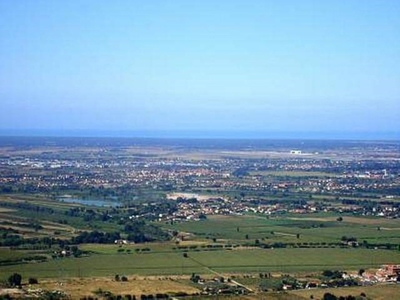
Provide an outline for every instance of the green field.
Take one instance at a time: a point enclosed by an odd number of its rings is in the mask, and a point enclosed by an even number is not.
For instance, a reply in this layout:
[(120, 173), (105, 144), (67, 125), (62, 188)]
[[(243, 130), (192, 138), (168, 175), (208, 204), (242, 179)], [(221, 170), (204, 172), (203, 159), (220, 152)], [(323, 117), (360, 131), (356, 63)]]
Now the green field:
[(0, 263), (2, 263), (6, 261), (18, 260), (28, 256), (30, 254), (20, 251), (11, 250), (7, 248), (0, 248)]
[[(400, 243), (400, 226), (398, 220), (321, 212), (313, 214), (299, 214), (287, 213), (270, 217), (261, 214), (249, 213), (242, 215), (209, 215), (206, 220), (199, 221), (151, 223), (177, 234), (180, 238), (166, 242), (126, 245), (121, 246), (113, 244), (82, 244), (78, 247), (86, 253), (82, 257), (50, 258), (58, 246), (43, 249), (19, 251), (0, 247), (0, 280), (5, 280), (13, 273), (18, 272), (26, 281), (28, 277), (45, 278), (58, 281), (69, 278), (96, 278), (100, 277), (112, 278), (117, 274), (146, 276), (183, 275), (199, 274), (211, 276), (229, 274), (241, 276), (245, 274), (271, 273), (300, 274), (307, 272), (318, 273), (326, 269), (348, 271), (353, 270), (378, 268), (382, 264), (400, 264), (400, 252), (397, 247)], [(77, 230), (89, 229), (112, 230), (119, 229), (118, 224), (98, 221), (89, 223), (80, 218), (68, 216), (63, 213), (70, 206), (56, 202), (54, 214), (36, 213), (25, 209), (15, 210), (4, 210), (0, 215), (4, 226), (18, 228), (22, 223), (39, 222), (44, 228), (34, 231), (28, 227), (17, 229), (27, 237), (46, 234), (51, 235), (57, 230), (67, 238), (74, 236)], [(341, 243), (343, 236), (356, 238), (362, 247), (351, 248)], [(50, 205), (50, 200), (30, 199), (31, 203)], [(35, 255), (47, 256), (48, 260), (42, 263)], [(397, 246), (391, 250), (384, 249), (386, 243)], [(68, 220), (68, 225), (56, 222), (61, 218)], [(287, 248), (279, 248), (276, 243), (287, 244)], [(263, 246), (273, 247), (268, 249), (262, 249)], [(365, 244), (378, 246), (365, 247)], [(336, 220), (341, 215), (342, 221)], [(12, 201), (7, 198), (2, 201)]]
[[(214, 239), (233, 243), (238, 242), (253, 241), (257, 239), (267, 243), (280, 242), (307, 243), (314, 242), (326, 243), (335, 242), (339, 242), (343, 236), (354, 237), (361, 243), (365, 240), (369, 243), (396, 243), (400, 244), (400, 228), (398, 220), (392, 220), (377, 218), (348, 217), (344, 216), (342, 222), (336, 221), (336, 217), (329, 214), (325, 215), (315, 215), (310, 214), (302, 217), (294, 217), (290, 216), (273, 218), (268, 218), (255, 215), (235, 216), (209, 216), (207, 220), (196, 222), (187, 222), (177, 223), (173, 225), (165, 224), (165, 228), (192, 233), (199, 239)], [(379, 226), (381, 230), (377, 230)]]
[[(0, 203), (3, 206), (0, 211), (0, 228), (1, 226), (1, 222), (9, 222), (9, 223), (34, 221), (40, 224), (44, 227), (48, 227), (49, 222), (54, 223), (53, 226), (62, 227), (49, 232), (45, 230), (40, 230), (32, 234), (28, 229), (25, 233), (25, 238), (35, 236), (51, 236), (54, 231), (61, 231), (62, 235), (58, 237), (69, 238), (73, 236), (72, 232), (80, 229), (83, 230), (92, 230), (115, 231), (119, 228), (117, 224), (108, 222), (104, 222), (97, 220), (86, 222), (82, 217), (72, 216), (64, 213), (71, 209), (84, 206), (78, 204), (59, 201), (46, 198), (45, 195), (36, 196), (22, 195), (13, 195), (11, 196), (0, 196)], [(11, 204), (15, 206), (18, 204), (29, 204), (31, 208), (30, 210), (25, 207), (8, 207), (7, 204)], [(32, 207), (34, 208), (38, 207), (43, 208), (52, 209), (52, 214), (45, 210), (32, 210)], [(95, 211), (103, 211), (108, 209), (105, 207), (94, 207)], [(66, 221), (68, 225), (60, 225), (60, 221)], [(13, 225), (5, 227), (13, 227)]]
[[(386, 263), (400, 263), (400, 252), (396, 251), (360, 249), (338, 249), (252, 249), (205, 251), (189, 251), (186, 258), (181, 251), (138, 253), (124, 254), (94, 254), (88, 257), (55, 259), (47, 262), (4, 266), (0, 267), (0, 277), (5, 278), (14, 272), (19, 272), (25, 277), (52, 278), (102, 276), (111, 276), (115, 274), (126, 274), (151, 275), (174, 274), (178, 275), (195, 273), (204, 274), (209, 274), (213, 272), (226, 273), (261, 272), (283, 272), (287, 273), (305, 271), (316, 271), (328, 269), (338, 269), (353, 270), (365, 268), (377, 267)], [(114, 246), (116, 252), (118, 247)]]

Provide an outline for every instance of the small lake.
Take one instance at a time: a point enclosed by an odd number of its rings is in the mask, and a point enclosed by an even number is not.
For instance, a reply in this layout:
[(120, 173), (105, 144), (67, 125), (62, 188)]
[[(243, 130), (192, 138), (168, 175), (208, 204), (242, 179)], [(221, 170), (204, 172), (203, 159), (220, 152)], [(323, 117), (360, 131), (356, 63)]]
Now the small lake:
[(105, 200), (91, 199), (86, 199), (67, 197), (61, 197), (57, 198), (58, 201), (70, 203), (74, 203), (91, 206), (102, 207), (117, 207), (121, 204), (118, 202)]

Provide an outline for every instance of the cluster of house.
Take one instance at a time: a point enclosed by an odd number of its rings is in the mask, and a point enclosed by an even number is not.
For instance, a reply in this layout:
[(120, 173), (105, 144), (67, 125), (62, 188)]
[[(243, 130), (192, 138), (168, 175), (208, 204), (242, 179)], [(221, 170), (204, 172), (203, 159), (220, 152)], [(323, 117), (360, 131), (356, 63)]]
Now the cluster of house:
[(283, 290), (301, 289), (304, 288), (306, 289), (323, 288), (356, 285), (370, 285), (382, 283), (396, 282), (400, 283), (400, 265), (393, 264), (383, 265), (377, 270), (371, 271), (367, 271), (361, 270), (357, 273), (351, 274), (343, 271), (340, 279), (323, 281), (317, 280), (309, 281), (303, 285), (292, 285), (284, 284), (282, 287)]
[[(170, 199), (177, 200), (177, 210), (170, 214), (163, 213), (158, 215), (158, 221), (187, 221), (192, 220), (196, 221), (207, 215), (241, 215), (245, 213), (255, 213), (267, 215), (277, 215), (286, 213), (301, 214), (323, 212), (350, 213), (360, 215), (368, 215), (380, 217), (395, 218), (400, 212), (400, 208), (396, 207), (381, 205), (378, 207), (367, 208), (371, 211), (367, 211), (364, 207), (356, 205), (338, 205), (332, 206), (320, 203), (308, 203), (304, 201), (300, 204), (296, 202), (286, 202), (271, 204), (264, 204), (256, 199), (250, 199), (239, 201), (225, 197), (216, 197), (204, 195), (200, 195), (191, 193), (172, 193), (167, 196)], [(146, 218), (146, 215), (134, 215), (129, 218)]]
[(379, 269), (376, 272), (372, 273), (366, 272), (362, 274), (362, 280), (364, 283), (368, 283), (391, 282), (400, 282), (400, 265), (392, 264), (387, 264), (389, 265), (384, 265)]
[(161, 215), (159, 221), (171, 220), (174, 221), (201, 220), (201, 216), (210, 215), (241, 215), (246, 212), (266, 212), (277, 211), (282, 206), (278, 205), (273, 205), (268, 208), (270, 210), (265, 210), (262, 208), (256, 208), (245, 202), (238, 202), (225, 197), (216, 197), (187, 193), (173, 193), (168, 195), (169, 200), (170, 199), (178, 200), (177, 206), (177, 210), (170, 215)]

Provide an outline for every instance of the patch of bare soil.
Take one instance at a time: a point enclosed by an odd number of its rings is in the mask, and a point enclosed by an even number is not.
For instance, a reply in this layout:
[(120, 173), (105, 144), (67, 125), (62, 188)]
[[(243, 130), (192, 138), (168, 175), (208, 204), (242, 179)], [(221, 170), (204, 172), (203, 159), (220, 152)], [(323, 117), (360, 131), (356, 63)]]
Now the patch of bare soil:
[(40, 288), (48, 290), (57, 290), (62, 291), (73, 299), (79, 299), (85, 296), (94, 296), (96, 291), (108, 291), (116, 295), (125, 295), (129, 294), (138, 297), (142, 294), (150, 295), (151, 294), (176, 292), (196, 293), (200, 291), (191, 286), (185, 284), (180, 281), (184, 278), (174, 277), (163, 277), (159, 276), (155, 277), (148, 277), (130, 276), (126, 282), (116, 281), (111, 278), (77, 278), (65, 279), (61, 281), (51, 280), (40, 282)]

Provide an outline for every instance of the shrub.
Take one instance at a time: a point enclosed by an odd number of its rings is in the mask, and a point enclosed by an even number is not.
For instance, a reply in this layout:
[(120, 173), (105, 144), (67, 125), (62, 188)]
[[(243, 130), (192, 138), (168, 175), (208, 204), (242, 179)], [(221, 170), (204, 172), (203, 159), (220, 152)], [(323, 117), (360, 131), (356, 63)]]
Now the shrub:
[(19, 286), (21, 285), (22, 277), (20, 274), (16, 273), (15, 273), (8, 278), (8, 282), (11, 287)]
[(337, 300), (337, 297), (334, 295), (330, 293), (325, 293), (323, 296), (323, 300)]
[(36, 278), (32, 278), (32, 277), (28, 279), (28, 283), (31, 284), (38, 284), (38, 280)]

